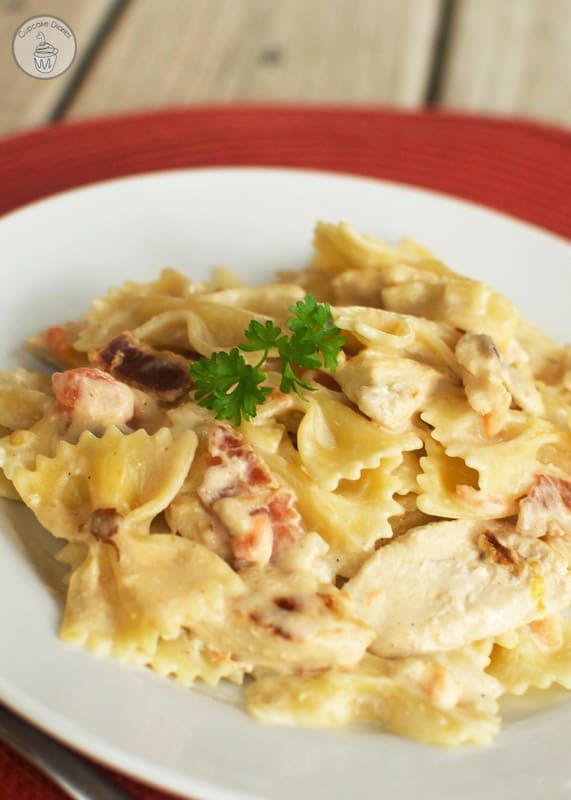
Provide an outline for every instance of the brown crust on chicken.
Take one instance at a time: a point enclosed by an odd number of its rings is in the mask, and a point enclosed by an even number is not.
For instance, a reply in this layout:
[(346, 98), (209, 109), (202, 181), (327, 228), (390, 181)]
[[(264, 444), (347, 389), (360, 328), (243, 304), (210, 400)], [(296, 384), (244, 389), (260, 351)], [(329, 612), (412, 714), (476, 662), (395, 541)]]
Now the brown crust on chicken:
[(506, 568), (515, 575), (519, 574), (521, 570), (519, 565), (513, 554), (507, 547), (500, 543), (494, 534), (490, 531), (485, 531), (478, 536), (477, 545), (480, 554), (479, 558), (499, 565)]
[(293, 635), (282, 627), (274, 623), (264, 621), (258, 612), (251, 612), (249, 615), (250, 620), (255, 624), (275, 635), (288, 641), (293, 641)]

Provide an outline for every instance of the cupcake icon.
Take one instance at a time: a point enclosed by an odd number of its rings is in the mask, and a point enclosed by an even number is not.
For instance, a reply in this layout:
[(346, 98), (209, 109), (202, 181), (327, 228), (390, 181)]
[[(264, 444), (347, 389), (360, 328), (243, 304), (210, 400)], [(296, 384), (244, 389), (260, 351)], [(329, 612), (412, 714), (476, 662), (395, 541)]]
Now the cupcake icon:
[(34, 61), (36, 70), (41, 73), (51, 73), (55, 66), (58, 50), (56, 47), (46, 40), (43, 32), (38, 32), (36, 38), (40, 40), (34, 51)]

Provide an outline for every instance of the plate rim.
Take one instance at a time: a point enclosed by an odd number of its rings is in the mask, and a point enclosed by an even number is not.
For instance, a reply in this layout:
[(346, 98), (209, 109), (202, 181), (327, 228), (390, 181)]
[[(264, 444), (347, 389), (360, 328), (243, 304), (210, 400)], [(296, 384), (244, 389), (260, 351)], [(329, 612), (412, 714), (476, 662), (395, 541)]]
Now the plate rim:
[(112, 185), (147, 179), (155, 176), (166, 177), (174, 174), (215, 173), (274, 173), (278, 175), (295, 175), (345, 179), (419, 193), (439, 200), (450, 201), (497, 217), (532, 230), (571, 247), (571, 239), (542, 226), (511, 213), (464, 197), (415, 184), (356, 173), (299, 167), (268, 166), (262, 165), (245, 165), (225, 166), (215, 165), (196, 167), (178, 167), (138, 172), (89, 182), (38, 198), (0, 215), (0, 224), (44, 204)]
[[(0, 675), (0, 701), (13, 711), (53, 738), (92, 761), (156, 788), (185, 797), (189, 790), (207, 800), (250, 800), (263, 796), (228, 787), (186, 774), (182, 783), (176, 772), (155, 762), (150, 769), (155, 775), (149, 774), (149, 766), (142, 756), (108, 745), (100, 734), (95, 735), (83, 726), (51, 711), (42, 703), (29, 699), (27, 694), (12, 686)], [(463, 207), (468, 211), (477, 211), (511, 224), (522, 230), (528, 230), (561, 244), (571, 252), (571, 240), (540, 226), (484, 204), (412, 184), (346, 172), (290, 167), (252, 166), (180, 167), (136, 173), (88, 183), (40, 198), (3, 214), (0, 218), (0, 229), (4, 223), (57, 201), (103, 189), (112, 189), (113, 185), (170, 177), (174, 175), (187, 176), (206, 173), (244, 175), (250, 173), (338, 179), (402, 191), (415, 195), (422, 194), (425, 198), (449, 202)], [(85, 739), (95, 738), (98, 752), (94, 756), (87, 741), (78, 743), (74, 740), (76, 732)], [(44, 706), (43, 721), (37, 721), (33, 715), (38, 706)], [(57, 721), (58, 729), (54, 731), (50, 720)], [(156, 773), (164, 773), (163, 779)]]

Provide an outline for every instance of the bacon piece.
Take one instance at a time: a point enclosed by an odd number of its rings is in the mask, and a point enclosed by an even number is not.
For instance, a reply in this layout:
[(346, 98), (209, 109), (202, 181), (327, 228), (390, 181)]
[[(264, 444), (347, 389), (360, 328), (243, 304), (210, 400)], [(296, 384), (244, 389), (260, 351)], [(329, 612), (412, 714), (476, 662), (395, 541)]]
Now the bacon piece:
[(340, 392), (342, 387), (339, 384), (330, 374), (320, 370), (316, 370), (311, 376), (314, 381), (320, 385), (330, 390)]
[(57, 410), (69, 417), (71, 424), (83, 429), (102, 428), (112, 425), (125, 425), (134, 415), (134, 398), (132, 390), (101, 370), (83, 367), (52, 374), (52, 386), (57, 402)]
[(251, 448), (246, 443), (243, 436), (226, 424), (215, 422), (211, 427), (208, 443), (209, 458), (204, 478), (199, 494), (205, 505), (210, 506), (224, 497), (256, 494), (267, 491), (268, 487), (274, 486), (270, 473)]
[(94, 510), (90, 516), (87, 525), (89, 532), (98, 540), (105, 541), (117, 534), (124, 518), (119, 514), (115, 508), (100, 508)]
[(267, 506), (267, 513), (271, 523), (273, 531), (273, 550), (275, 554), (279, 554), (279, 550), (293, 543), (302, 536), (301, 520), (300, 516), (293, 504), (294, 499), (292, 493), (282, 490), (275, 493), (272, 497)]
[(99, 541), (110, 545), (114, 548), (118, 560), (120, 560), (120, 552), (117, 543), (112, 539), (119, 531), (124, 518), (115, 508), (100, 508), (94, 510), (87, 521), (86, 528), (93, 537)]
[(216, 501), (211, 508), (230, 534), (230, 542), (234, 557), (241, 562), (255, 563), (264, 565), (270, 562), (273, 551), (273, 530), (265, 504), (265, 494), (242, 494), (231, 497), (227, 496)]
[(158, 351), (145, 343), (138, 340), (129, 332), (124, 332), (115, 337), (101, 349), (89, 353), (90, 362), (122, 381), (132, 386), (152, 393), (159, 398), (167, 402), (175, 401), (191, 388), (188, 362), (185, 358), (169, 351)]
[(300, 539), (304, 533), (300, 516), (294, 506), (294, 498), (291, 492), (277, 486), (266, 467), (240, 434), (225, 423), (215, 422), (211, 429), (208, 442), (209, 455), (203, 481), (198, 490), (202, 502), (218, 517), (230, 534), (233, 553), (237, 561), (264, 565), (277, 559), (283, 549)]
[(552, 476), (541, 474), (536, 476), (530, 492), (520, 501), (517, 528), (518, 532), (524, 535), (536, 537), (542, 537), (546, 535), (563, 536), (571, 534), (571, 482)]

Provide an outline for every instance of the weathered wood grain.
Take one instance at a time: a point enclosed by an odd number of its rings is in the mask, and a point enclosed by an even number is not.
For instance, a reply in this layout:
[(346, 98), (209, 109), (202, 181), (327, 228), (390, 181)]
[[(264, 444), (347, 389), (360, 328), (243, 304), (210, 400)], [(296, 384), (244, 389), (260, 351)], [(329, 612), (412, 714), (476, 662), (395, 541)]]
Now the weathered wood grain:
[[(117, 0), (51, 0), (47, 3), (43, 0), (0, 0), (0, 135), (48, 122), (82, 67), (97, 34), (117, 5)], [(12, 39), (18, 27), (27, 19), (39, 14), (49, 14), (63, 19), (73, 30), (77, 41), (77, 53), (74, 63), (66, 73), (50, 80), (39, 80), (26, 75), (14, 62), (12, 54)]]
[(449, 107), (522, 116), (562, 123), (571, 124), (571, 0), (455, 0), (439, 84), (437, 103)]
[[(0, 135), (46, 122), (60, 115), (72, 118), (168, 105), (247, 101), (260, 102), (375, 104), (415, 107), (424, 105), (428, 97), (437, 106), (521, 116), (571, 124), (571, 0), (160, 0), (50, 0), (49, 9), (42, 0), (0, 0)], [(79, 44), (76, 62), (67, 73), (50, 81), (34, 80), (22, 72), (12, 60), (11, 39), (22, 21), (41, 12), (62, 17), (73, 29)], [(438, 36), (446, 8), (452, 9), (443, 41)]]
[(422, 104), (429, 76), (434, 43), (440, 15), (441, 0), (168, 0), (160, 4), (154, 0), (133, 0), (121, 16), (68, 109), (68, 115), (72, 117), (173, 104), (242, 101), (388, 103), (409, 107)]

